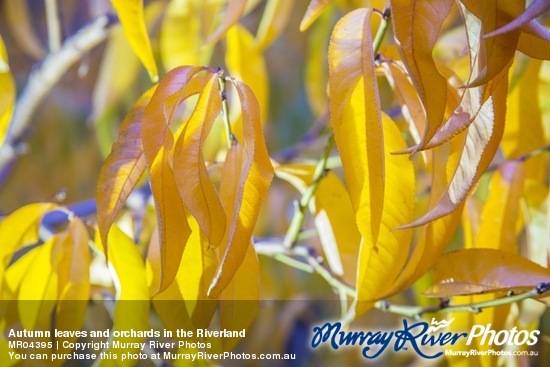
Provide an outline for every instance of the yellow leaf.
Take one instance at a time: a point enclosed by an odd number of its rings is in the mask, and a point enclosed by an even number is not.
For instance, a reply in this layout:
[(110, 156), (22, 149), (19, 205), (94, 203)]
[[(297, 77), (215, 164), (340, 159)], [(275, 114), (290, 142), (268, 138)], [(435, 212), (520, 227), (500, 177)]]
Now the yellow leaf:
[(433, 268), (435, 285), (423, 294), (430, 297), (446, 297), (484, 293), (505, 293), (511, 290), (519, 292), (531, 289), (544, 282), (550, 282), (550, 270), (539, 265), (527, 259), (507, 251), (477, 248), (452, 251), (442, 256)]
[[(352, 205), (344, 185), (336, 175), (330, 172), (320, 181), (314, 196), (310, 202), (309, 209), (315, 216), (314, 222), (317, 229), (326, 259), (333, 273), (341, 276), (348, 284), (352, 285), (356, 282), (357, 259), (361, 237), (355, 222), (355, 217)], [(311, 181), (316, 167), (304, 165), (283, 165), (276, 168), (276, 176), (290, 183), (303, 195)]]
[(168, 5), (164, 19), (162, 23), (160, 37), (160, 48), (163, 65), (166, 70), (170, 70), (178, 66), (187, 65), (208, 65), (214, 48), (213, 45), (204, 46), (206, 39), (206, 35), (209, 30), (207, 26), (209, 16), (213, 14), (216, 15), (222, 2), (206, 2), (202, 0), (173, 0)]
[(184, 126), (174, 148), (173, 165), (177, 187), (183, 201), (189, 209), (208, 239), (211, 246), (217, 247), (222, 240), (225, 232), (225, 213), (213, 183), (210, 178), (205, 163), (203, 152), (203, 144), (221, 110), (221, 103), (218, 84), (218, 74), (212, 74), (200, 95), (195, 108), (191, 116)]
[(97, 196), (97, 219), (103, 245), (107, 250), (108, 244), (108, 236), (109, 230), (123, 207), (130, 194), (135, 187), (146, 168), (146, 162), (141, 141), (141, 129), (143, 113), (155, 90), (155, 86), (143, 94), (134, 105), (123, 121), (118, 139), (114, 144), (111, 152), (105, 161), (99, 174)]
[(422, 148), (433, 136), (442, 123), (445, 110), (447, 91), (447, 83), (445, 78), (439, 73), (432, 56), (433, 49), (438, 37), (442, 25), (452, 8), (453, 1), (449, 0), (434, 2), (419, 0), (408, 1), (404, 0), (392, 0), (392, 17), (395, 36), (400, 47), (399, 49), (410, 76), (426, 111), (426, 121), (427, 125), (418, 148)]
[[(391, 291), (391, 286), (397, 281), (401, 271), (408, 260), (412, 237), (412, 230), (396, 230), (395, 228), (401, 224), (409, 221), (414, 216), (414, 202), (415, 192), (414, 169), (412, 163), (407, 156), (399, 155), (391, 155), (386, 153), (384, 189), (384, 204), (380, 226), (379, 235), (374, 243), (370, 237), (363, 237), (360, 249), (358, 261), (357, 292), (355, 313), (358, 317), (370, 307), (370, 302), (383, 298)], [(386, 152), (396, 151), (404, 148), (406, 144), (397, 126), (384, 114), (382, 122), (384, 139), (384, 148)], [(367, 207), (373, 207), (374, 203), (366, 201)]]
[[(149, 330), (149, 291), (146, 278), (145, 265), (136, 244), (115, 225), (109, 233), (109, 241), (113, 244), (108, 247), (110, 271), (114, 280), (116, 292), (112, 331)], [(111, 336), (110, 342), (117, 341), (123, 343), (138, 343), (143, 342), (145, 338), (120, 335), (116, 337)], [(108, 350), (109, 353), (118, 355), (118, 361), (124, 353), (139, 353), (142, 348), (130, 347), (128, 348), (112, 348)], [(112, 359), (101, 360), (101, 366), (118, 366), (119, 362)], [(100, 237), (96, 231), (95, 241), (98, 249), (102, 249)]]
[(304, 31), (308, 29), (315, 20), (320, 16), (324, 9), (325, 9), (331, 4), (333, 0), (311, 0), (309, 4), (305, 14), (300, 24), (300, 31)]
[[(237, 81), (235, 84), (241, 105), (243, 126), (243, 139), (241, 155), (242, 165), (238, 176), (238, 189), (234, 191), (231, 199), (234, 203), (231, 212), (226, 211), (228, 217), (226, 233), (226, 249), (215, 277), (209, 288), (208, 295), (212, 298), (217, 298), (221, 292), (230, 282), (245, 257), (248, 245), (251, 239), (260, 208), (265, 197), (273, 175), (273, 170), (263, 136), (259, 106), (257, 101), (252, 91), (246, 84)], [(224, 196), (220, 195), (225, 209), (229, 206), (224, 203)], [(235, 182), (237, 177), (232, 177), (229, 182)]]
[[(259, 264), (252, 242), (248, 247), (242, 263), (229, 284), (224, 290), (220, 297), (221, 301), (219, 310), (220, 324), (220, 329), (235, 330), (242, 330), (248, 328), (252, 323), (256, 316), (258, 309), (258, 302), (260, 294), (259, 285)], [(222, 338), (222, 351), (231, 351), (240, 342), (241, 338)]]
[[(41, 203), (24, 206), (8, 216), (0, 223), (0, 255), (0, 279), (4, 279), (4, 273), (14, 254), (21, 248), (28, 245), (38, 242), (38, 231), (42, 217), (49, 211), (56, 207), (52, 204)], [(0, 282), (0, 293), (3, 286)]]
[(238, 22), (240, 18), (243, 14), (246, 8), (247, 4), (247, 0), (227, 0), (227, 5), (225, 13), (221, 23), (212, 35), (208, 39), (206, 42), (206, 45), (210, 45), (220, 40), (225, 34), (227, 30)]
[(488, 88), (492, 92), (480, 109), (471, 125), (467, 128), (464, 148), (459, 163), (446, 191), (442, 195), (437, 203), (430, 208), (427, 214), (402, 228), (419, 226), (452, 213), (460, 204), (488, 167), (497, 151), (503, 134), (506, 109), (506, 95), (508, 83), (507, 78), (507, 68), (501, 72), (505, 75), (491, 82), (497, 85), (493, 88)]
[(482, 211), (481, 221), (475, 244), (476, 247), (490, 248), (496, 248), (507, 251), (513, 252), (517, 252), (518, 247), (516, 231), (516, 225), (519, 218), (520, 208), (520, 201), (523, 191), (524, 175), (522, 162), (515, 161), (511, 161), (502, 165), (493, 176), (489, 188), (489, 196)]
[(550, 59), (550, 49), (547, 44), (550, 40), (550, 32), (543, 26), (536, 21), (532, 21), (523, 28), (518, 41), (517, 50), (533, 58), (548, 60)]
[(266, 49), (284, 30), (290, 18), (292, 10), (294, 6), (295, 0), (268, 0), (257, 32), (255, 43), (259, 49)]
[[(225, 61), (230, 75), (246, 83), (252, 90), (258, 101), (260, 107), (261, 119), (263, 122), (268, 114), (269, 90), (267, 69), (263, 55), (260, 48), (256, 45), (253, 37), (242, 25), (237, 25), (229, 29), (227, 33), (227, 49), (225, 57)], [(232, 113), (231, 118), (233, 130), (238, 139), (242, 139), (242, 128), (240, 122), (239, 110), (237, 100), (233, 99), (234, 103), (230, 104)]]
[(186, 217), (186, 212), (178, 190), (173, 171), (169, 161), (169, 154), (174, 144), (174, 138), (169, 126), (172, 112), (180, 101), (191, 93), (185, 88), (193, 76), (203, 69), (198, 67), (181, 67), (171, 70), (159, 84), (143, 114), (141, 130), (142, 143), (151, 179), (151, 186), (157, 212), (157, 223), (160, 236), (160, 254), (162, 274), (160, 284), (160, 290), (165, 289), (173, 280), (176, 275), (181, 257), (190, 232)]
[(145, 23), (143, 11), (143, 0), (111, 0), (126, 34), (132, 48), (145, 67), (152, 81), (157, 82), (159, 77), (156, 64), (150, 42)]
[(378, 86), (377, 85), (372, 46), (371, 25), (372, 10), (358, 9), (344, 16), (336, 25), (332, 34), (329, 49), (329, 89), (331, 121), (337, 146), (340, 154), (350, 197), (356, 214), (356, 220), (362, 237), (376, 247), (384, 205), (384, 148)]

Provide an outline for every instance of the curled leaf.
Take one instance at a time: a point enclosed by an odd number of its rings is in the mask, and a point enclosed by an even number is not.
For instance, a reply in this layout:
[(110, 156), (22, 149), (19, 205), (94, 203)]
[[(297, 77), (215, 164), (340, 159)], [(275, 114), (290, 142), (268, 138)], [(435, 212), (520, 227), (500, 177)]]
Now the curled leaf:
[(544, 282), (550, 282), (550, 270), (543, 267), (525, 258), (507, 251), (492, 249), (473, 248), (455, 251), (446, 254), (441, 257), (433, 269), (435, 285), (423, 294), (430, 297), (448, 297), (484, 293), (507, 292), (511, 290), (524, 291), (531, 289)]
[(300, 31), (304, 31), (308, 29), (315, 20), (320, 16), (324, 9), (325, 9), (331, 4), (333, 0), (311, 0), (309, 4), (305, 14), (300, 24)]

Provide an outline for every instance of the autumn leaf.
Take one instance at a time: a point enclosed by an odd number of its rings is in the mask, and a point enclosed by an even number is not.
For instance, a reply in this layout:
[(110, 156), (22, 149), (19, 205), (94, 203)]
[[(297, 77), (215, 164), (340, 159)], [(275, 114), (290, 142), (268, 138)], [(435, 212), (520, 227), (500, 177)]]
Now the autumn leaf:
[(144, 19), (143, 10), (143, 0), (111, 0), (126, 34), (132, 48), (145, 67), (152, 81), (157, 82), (159, 77), (156, 64), (151, 46)]
[(173, 280), (177, 272), (182, 254), (190, 232), (186, 217), (186, 210), (180, 197), (173, 171), (169, 159), (169, 154), (174, 144), (174, 138), (169, 126), (173, 110), (186, 95), (185, 87), (192, 77), (203, 69), (198, 67), (182, 67), (174, 69), (166, 75), (160, 83), (143, 113), (141, 131), (142, 143), (151, 179), (151, 187), (157, 211), (158, 226), (161, 242), (161, 263), (162, 275), (160, 285), (160, 290), (165, 289)]
[[(225, 208), (233, 208), (231, 212), (226, 211), (228, 217), (226, 233), (226, 250), (208, 292), (209, 297), (216, 298), (229, 283), (244, 259), (248, 247), (261, 205), (265, 197), (273, 175), (273, 169), (266, 148), (261, 125), (259, 105), (250, 88), (243, 83), (236, 80), (235, 84), (241, 105), (243, 126), (243, 139), (241, 157), (242, 162), (239, 171), (227, 170), (230, 177), (221, 180), (232, 182), (229, 186), (237, 188), (230, 197), (234, 204), (227, 204), (224, 195), (220, 195)], [(233, 167), (238, 167), (230, 162)], [(230, 149), (234, 149), (235, 145)]]
[(154, 86), (143, 94), (132, 108), (123, 121), (118, 138), (113, 145), (111, 152), (104, 162), (99, 175), (97, 197), (98, 225), (102, 243), (106, 252), (108, 247), (108, 234), (111, 227), (146, 168), (146, 161), (141, 140), (141, 128), (143, 113), (155, 90)]
[(311, 0), (309, 4), (305, 14), (300, 24), (300, 31), (304, 32), (304, 31), (308, 29), (315, 20), (320, 16), (324, 9), (325, 9), (331, 4), (333, 0)]
[(177, 187), (183, 201), (199, 224), (201, 229), (208, 239), (211, 246), (217, 247), (223, 239), (225, 228), (225, 213), (215, 188), (208, 174), (203, 154), (203, 144), (222, 108), (220, 99), (217, 74), (212, 74), (200, 95), (192, 115), (186, 122), (174, 148), (173, 166)]
[(484, 36), (485, 38), (492, 37), (516, 30), (521, 27), (527, 23), (533, 21), (537, 17), (550, 9), (550, 1), (546, 0), (534, 0), (521, 14), (505, 25), (489, 33)]
[(331, 122), (333, 127), (335, 140), (340, 154), (347, 184), (356, 215), (356, 219), (361, 235), (372, 244), (376, 245), (380, 229), (384, 204), (384, 148), (378, 86), (376, 78), (372, 45), (371, 18), (372, 10), (360, 9), (348, 14), (339, 20), (335, 27), (331, 37), (329, 49), (329, 88)]
[(534, 58), (546, 60), (550, 59), (550, 47), (548, 47), (548, 43), (550, 40), (550, 32), (543, 26), (537, 22), (531, 22), (523, 27), (518, 41), (517, 50), (529, 56)]
[(207, 39), (205, 44), (208, 45), (212, 44), (220, 40), (231, 26), (235, 25), (243, 14), (246, 8), (248, 0), (227, 0), (227, 4), (225, 12), (222, 19), (221, 23), (211, 36)]
[(443, 23), (451, 10), (453, 1), (449, 0), (433, 2), (418, 0), (409, 1), (391, 0), (392, 16), (395, 35), (403, 61), (406, 66), (410, 76), (426, 111), (426, 128), (417, 148), (422, 148), (433, 136), (443, 121), (447, 94), (447, 80), (439, 73), (432, 56), (433, 49), (437, 40)]
[(16, 92), (15, 81), (11, 72), (10, 69), (8, 57), (3, 40), (0, 35), (0, 144), (4, 143), (11, 119), (14, 107)]
[(453, 251), (442, 256), (433, 268), (435, 285), (423, 294), (430, 297), (446, 297), (484, 293), (506, 292), (511, 290), (522, 291), (532, 289), (541, 283), (550, 281), (550, 271), (547, 269), (520, 256), (507, 251), (476, 248)]
[(268, 0), (255, 38), (255, 43), (259, 49), (266, 49), (284, 30), (291, 16), (295, 1), (293, 0)]

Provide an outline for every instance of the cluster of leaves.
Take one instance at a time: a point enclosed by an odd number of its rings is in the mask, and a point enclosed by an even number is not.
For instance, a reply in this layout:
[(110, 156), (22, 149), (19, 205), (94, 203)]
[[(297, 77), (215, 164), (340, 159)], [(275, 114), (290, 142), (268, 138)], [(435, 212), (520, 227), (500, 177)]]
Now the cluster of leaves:
[[(21, 208), (0, 222), (0, 292), (2, 299), (43, 300), (19, 321), (28, 329), (45, 328), (52, 312), (62, 315), (64, 309), (47, 300), (87, 299), (91, 293), (88, 269), (98, 259), (109, 261), (116, 275), (116, 300), (151, 300), (167, 328), (207, 327), (216, 314), (227, 329), (249, 326), (255, 312), (238, 307), (236, 300), (259, 300), (259, 267), (252, 236), (273, 175), (293, 185), (301, 195), (292, 229), (303, 229), (305, 210), (310, 210), (327, 265), (321, 272), (354, 301), (346, 316), (356, 319), (381, 301), (411, 287), (434, 266), (432, 286), (424, 294), (433, 297), (455, 297), (458, 304), (498, 298), (508, 292), (522, 292), (550, 280), (550, 270), (520, 255), (520, 248), (546, 266), (548, 245), (538, 232), (548, 203), (548, 146), (540, 100), (542, 60), (550, 59), (550, 32), (536, 19), (550, 7), (547, 0), (534, 0), (526, 9), (524, 1), (471, 0), (401, 1), (355, 1), (311, 0), (299, 29), (311, 33), (305, 84), (312, 112), (320, 118), (327, 112), (344, 175), (325, 173), (332, 143), (316, 167), (302, 162), (278, 162), (268, 156), (262, 128), (268, 109), (268, 79), (263, 53), (287, 27), (294, 1), (268, 0), (255, 37), (238, 21), (256, 7), (258, 1), (230, 0), (223, 2), (172, 0), (165, 9), (160, 44), (165, 76), (141, 96), (128, 113), (100, 173), (97, 196), (97, 225), (87, 226), (77, 217), (39, 246), (22, 253), (22, 249), (38, 241), (40, 225), (46, 213), (67, 210), (51, 204), (35, 204)], [(128, 42), (154, 82), (160, 78), (146, 25), (161, 12), (154, 1), (144, 9), (142, 1), (111, 0), (122, 27), (114, 30), (105, 57), (113, 66), (121, 41)], [(150, 232), (131, 234), (146, 246), (143, 253), (121, 229), (121, 214), (134, 189), (150, 184), (155, 208)], [(535, 328), (534, 319), (525, 318), (536, 307), (530, 304), (521, 307), (508, 305), (479, 315), (458, 315), (453, 327), (463, 330), (474, 323), (491, 323), (495, 329), (513, 325)], [(0, 75), (1, 79), (0, 133), (8, 127), (14, 104), (15, 92), (4, 48), (0, 43)], [(99, 83), (94, 101), (96, 118), (112, 96), (123, 94), (125, 86)], [(230, 76), (204, 65), (209, 65), (218, 43), (225, 39), (225, 64)], [(289, 231), (281, 246), (283, 256), (293, 256), (298, 232)], [(185, 320), (179, 319), (163, 300), (180, 300)], [(83, 304), (66, 327), (79, 328), (87, 308)], [(451, 243), (457, 244), (461, 227), (463, 249), (443, 254)], [(149, 307), (147, 303), (137, 311), (142, 326), (146, 325)], [(115, 328), (125, 326), (122, 316), (124, 309), (115, 310)], [(345, 13), (332, 28), (331, 16), (341, 10)], [(102, 73), (108, 81), (114, 71), (105, 67)], [(5, 324), (17, 313), (5, 313)], [(95, 252), (90, 259), (88, 248), (90, 241)], [(227, 341), (224, 350), (232, 349), (234, 341)], [(393, 31), (393, 41), (385, 36), (388, 29)], [(87, 228), (96, 233), (91, 242)]]

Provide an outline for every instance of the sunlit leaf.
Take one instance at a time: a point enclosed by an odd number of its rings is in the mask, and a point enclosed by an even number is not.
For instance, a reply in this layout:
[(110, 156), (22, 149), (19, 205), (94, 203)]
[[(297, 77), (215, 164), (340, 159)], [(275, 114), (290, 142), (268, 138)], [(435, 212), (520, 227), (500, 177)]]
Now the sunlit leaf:
[(162, 275), (160, 285), (160, 290), (165, 289), (173, 280), (177, 272), (182, 254), (190, 232), (186, 217), (186, 212), (178, 190), (173, 171), (169, 161), (169, 154), (174, 144), (174, 138), (169, 126), (171, 116), (179, 101), (184, 100), (185, 87), (194, 75), (203, 69), (196, 67), (182, 67), (174, 69), (165, 76), (158, 86), (143, 114), (141, 132), (143, 147), (151, 179), (151, 187), (155, 202), (161, 250), (161, 263)]
[[(384, 203), (379, 231), (379, 235), (374, 243), (372, 237), (363, 237), (358, 258), (357, 293), (357, 303), (355, 311), (357, 316), (366, 311), (370, 302), (386, 296), (397, 279), (408, 258), (413, 233), (411, 229), (403, 230), (394, 230), (400, 225), (409, 221), (414, 215), (414, 202), (415, 190), (414, 169), (412, 163), (407, 156), (386, 154), (385, 160)], [(404, 148), (406, 144), (395, 124), (384, 113), (382, 122), (384, 139), (384, 152), (396, 151)], [(366, 205), (372, 208), (375, 203), (367, 200)]]
[(447, 83), (445, 79), (438, 71), (432, 56), (432, 52), (442, 25), (451, 10), (453, 1), (449, 0), (433, 2), (418, 0), (409, 1), (391, 0), (392, 16), (395, 35), (399, 45), (399, 49), (410, 76), (424, 106), (426, 113), (427, 125), (418, 148), (420, 148), (431, 139), (443, 121), (447, 94)]
[(126, 34), (132, 48), (145, 67), (152, 81), (157, 82), (159, 77), (156, 64), (150, 42), (145, 23), (143, 11), (143, 0), (111, 0)]
[(315, 116), (319, 117), (327, 112), (329, 104), (327, 92), (328, 82), (328, 68), (327, 51), (332, 27), (331, 18), (331, 12), (327, 11), (319, 19), (316, 25), (312, 27), (308, 36), (306, 65), (305, 66), (305, 88), (310, 108)]
[(154, 87), (143, 94), (127, 115), (121, 127), (119, 137), (114, 144), (111, 152), (105, 161), (99, 175), (97, 197), (98, 225), (103, 245), (107, 250), (108, 244), (108, 232), (124, 205), (130, 194), (135, 187), (146, 168), (146, 161), (141, 140), (141, 128), (143, 113), (156, 88)]
[(336, 25), (331, 37), (329, 51), (329, 89), (331, 121), (334, 131), (335, 140), (341, 157), (350, 197), (356, 213), (356, 219), (361, 235), (373, 245), (377, 243), (384, 206), (384, 149), (379, 94), (376, 78), (372, 45), (371, 22), (372, 10), (360, 9), (345, 15)]
[(424, 293), (428, 297), (445, 297), (483, 293), (506, 292), (510, 290), (521, 291), (531, 289), (544, 282), (550, 282), (550, 270), (520, 256), (507, 251), (477, 248), (454, 251), (442, 256), (433, 269), (435, 285)]
[[(309, 209), (315, 216), (314, 220), (328, 265), (334, 273), (341, 276), (350, 284), (354, 284), (356, 280), (357, 257), (361, 238), (355, 222), (355, 217), (352, 205), (344, 185), (334, 173), (328, 173), (320, 182), (309, 205)], [(275, 168), (276, 176), (292, 184), (303, 195), (312, 180), (315, 168), (314, 166), (300, 165), (283, 165)]]
[(248, 0), (227, 0), (227, 4), (225, 12), (222, 19), (221, 23), (212, 35), (206, 40), (206, 45), (212, 44), (220, 40), (225, 34), (230, 27), (236, 24), (245, 11)]
[(300, 31), (304, 31), (308, 29), (315, 20), (320, 16), (324, 9), (325, 9), (331, 4), (333, 0), (311, 0), (309, 4), (305, 14), (300, 24)]
[(282, 33), (290, 18), (295, 1), (293, 0), (268, 0), (256, 35), (256, 44), (261, 49), (265, 49)]
[(439, 200), (437, 204), (431, 207), (427, 214), (408, 225), (401, 227), (404, 228), (422, 225), (453, 212), (464, 199), (468, 193), (489, 166), (497, 150), (503, 134), (506, 108), (507, 77), (502, 77), (492, 94), (485, 102), (466, 132), (466, 138), (463, 151), (458, 166), (448, 187)]
[[(260, 114), (259, 105), (250, 88), (242, 82), (236, 82), (236, 89), (241, 103), (243, 127), (243, 137), (241, 158), (243, 162), (237, 177), (227, 179), (234, 183), (238, 176), (238, 189), (234, 191), (231, 199), (234, 203), (231, 212), (226, 211), (228, 218), (228, 227), (226, 231), (226, 249), (215, 277), (208, 291), (209, 297), (216, 298), (229, 283), (244, 259), (258, 215), (260, 208), (265, 197), (273, 175), (273, 168), (270, 161), (263, 136)], [(226, 209), (228, 204), (224, 204), (224, 196), (220, 195), (222, 199), (222, 203)]]
[(222, 240), (225, 232), (225, 214), (215, 188), (208, 174), (203, 154), (203, 144), (221, 110), (221, 103), (218, 85), (218, 78), (217, 74), (212, 74), (200, 95), (193, 113), (185, 125), (176, 143), (174, 150), (173, 166), (178, 190), (184, 202), (198, 222), (201, 229), (209, 240), (211, 246), (217, 247)]

